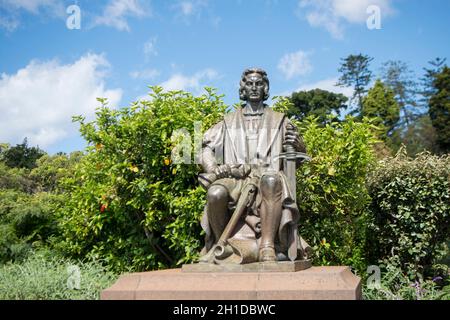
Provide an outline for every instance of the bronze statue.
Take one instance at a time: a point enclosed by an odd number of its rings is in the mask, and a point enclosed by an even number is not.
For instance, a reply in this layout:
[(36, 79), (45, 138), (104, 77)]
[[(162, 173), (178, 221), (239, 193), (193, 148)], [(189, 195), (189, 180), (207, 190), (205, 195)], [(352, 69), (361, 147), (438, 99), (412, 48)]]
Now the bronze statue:
[(202, 221), (202, 226), (206, 233), (206, 242), (201, 254), (200, 262), (206, 263), (225, 264), (229, 263), (242, 264), (257, 262), (293, 261), (307, 259), (310, 248), (297, 233), (299, 214), (296, 202), (296, 167), (307, 158), (304, 144), (295, 127), (284, 114), (272, 110), (263, 102), (269, 98), (269, 80), (265, 71), (258, 68), (244, 70), (240, 83), (239, 95), (244, 104), (234, 112), (226, 114), (223, 120), (204, 133), (201, 162), (204, 172), (199, 177), (199, 181), (207, 190), (207, 203)]

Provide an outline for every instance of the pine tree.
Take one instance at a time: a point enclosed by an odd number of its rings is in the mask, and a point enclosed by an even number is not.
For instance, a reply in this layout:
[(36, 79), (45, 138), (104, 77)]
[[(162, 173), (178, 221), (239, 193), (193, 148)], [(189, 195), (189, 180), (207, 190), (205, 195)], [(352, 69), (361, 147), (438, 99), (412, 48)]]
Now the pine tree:
[(433, 126), (436, 130), (437, 136), (437, 142), (442, 152), (446, 153), (450, 152), (450, 68), (446, 66), (443, 67), (441, 72), (434, 75), (433, 87), (435, 91), (431, 96), (429, 100), (429, 113)]
[(357, 101), (357, 110), (353, 110), (352, 113), (360, 113), (362, 106), (363, 97), (367, 91), (367, 87), (372, 79), (372, 73), (369, 68), (370, 62), (374, 59), (366, 55), (359, 54), (357, 55), (350, 55), (346, 58), (342, 59), (341, 65), (338, 71), (342, 74), (338, 81), (337, 85), (343, 87), (353, 87), (354, 90), (351, 102)]
[(414, 74), (406, 63), (398, 60), (395, 61), (391, 60), (384, 63), (381, 69), (381, 76), (383, 83), (389, 87), (393, 92), (400, 109), (402, 116), (402, 120), (400, 124), (408, 127), (421, 113), (418, 109), (418, 104), (416, 100), (417, 91), (417, 84), (414, 78)]
[(400, 117), (400, 109), (395, 97), (394, 93), (391, 89), (384, 85), (382, 81), (378, 79), (373, 87), (368, 92), (367, 96), (363, 98), (361, 116), (364, 117), (374, 118), (374, 122), (380, 129), (380, 138), (386, 140), (390, 136)]

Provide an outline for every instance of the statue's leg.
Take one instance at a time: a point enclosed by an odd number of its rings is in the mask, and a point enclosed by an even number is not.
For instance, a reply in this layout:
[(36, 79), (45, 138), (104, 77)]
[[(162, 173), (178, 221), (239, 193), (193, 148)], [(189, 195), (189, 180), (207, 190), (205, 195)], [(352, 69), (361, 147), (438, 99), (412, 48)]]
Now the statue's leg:
[(281, 180), (277, 173), (272, 174), (265, 174), (261, 177), (260, 188), (262, 199), (260, 210), (261, 224), (261, 239), (259, 255), (259, 261), (276, 261), (275, 244), (274, 246), (275, 239), (279, 226), (281, 218), (282, 208), (281, 198), (282, 196), (282, 187)]
[(228, 209), (228, 205), (229, 197), (227, 189), (223, 186), (219, 185), (212, 185), (208, 190), (207, 195), (209, 224), (210, 224), (215, 239), (214, 244), (219, 239), (223, 232), (229, 219)]

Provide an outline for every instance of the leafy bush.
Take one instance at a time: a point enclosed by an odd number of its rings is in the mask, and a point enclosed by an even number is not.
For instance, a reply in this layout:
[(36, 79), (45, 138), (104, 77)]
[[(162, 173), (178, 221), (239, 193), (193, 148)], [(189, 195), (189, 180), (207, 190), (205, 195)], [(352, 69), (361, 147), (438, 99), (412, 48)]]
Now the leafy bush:
[(31, 193), (34, 187), (34, 183), (28, 176), (28, 169), (11, 168), (2, 162), (0, 162), (0, 190), (5, 189), (11, 189), (18, 190), (24, 192)]
[(347, 117), (343, 122), (331, 121), (323, 127), (319, 125), (315, 119), (310, 117), (298, 124), (307, 148), (307, 152), (313, 159), (309, 162), (304, 164), (298, 171), (298, 181), (297, 198), (300, 211), (300, 233), (314, 249), (316, 257), (316, 263), (322, 265), (349, 265), (361, 272), (366, 269), (366, 233), (370, 218), (367, 211), (367, 206), (370, 200), (365, 185), (365, 178), (375, 160), (374, 153), (372, 147), (375, 142), (372, 125), (366, 120), (357, 123), (353, 117)]
[(372, 200), (370, 209), (375, 218), (373, 228), (374, 239), (371, 251), (376, 259), (380, 260), (387, 264), (392, 264), (400, 267), (412, 277), (417, 277), (418, 273), (427, 273), (431, 266), (444, 256), (448, 248), (446, 242), (450, 238), (450, 155), (439, 157), (424, 153), (419, 155), (414, 159), (407, 157), (403, 150), (394, 157), (380, 161), (378, 166), (369, 176), (367, 185)]
[[(26, 300), (37, 299), (41, 300), (66, 299), (99, 299), (99, 295), (100, 291), (110, 286), (118, 278), (114, 274), (108, 271), (98, 262), (87, 262), (73, 261), (65, 258), (59, 257), (53, 252), (43, 250), (29, 256), (26, 260), (21, 263), (11, 263), (0, 265), (0, 300)], [(77, 284), (70, 281), (69, 277), (74, 276), (73, 270), (73, 266), (79, 267), (80, 275), (79, 289), (77, 289)]]
[(363, 286), (363, 299), (368, 300), (440, 300), (450, 300), (450, 285), (441, 289), (437, 283), (438, 278), (431, 280), (424, 280), (420, 278), (412, 282), (408, 275), (406, 274), (399, 268), (394, 265), (387, 265), (384, 271), (379, 285), (367, 285)]
[(182, 91), (165, 93), (158, 87), (153, 87), (148, 101), (140, 101), (127, 108), (113, 110), (106, 108), (106, 101), (101, 99), (102, 107), (97, 110), (97, 119), (87, 124), (82, 117), (76, 117), (76, 121), (80, 122), (82, 135), (90, 143), (86, 153), (72, 176), (64, 184), (69, 199), (60, 212), (60, 219), (65, 241), (62, 245), (77, 257), (87, 256), (104, 258), (106, 263), (118, 271), (129, 270), (145, 270), (172, 267), (195, 258), (200, 248), (200, 217), (204, 203), (204, 194), (197, 182), (198, 166), (172, 163), (171, 154), (174, 144), (172, 135), (176, 129), (185, 129), (193, 138), (195, 122), (201, 121), (204, 130), (219, 121), (226, 109), (220, 97), (211, 89), (198, 98)]
[(32, 195), (13, 190), (0, 190), (0, 262), (13, 261), (19, 261), (25, 258), (30, 250), (34, 247), (38, 247), (49, 243), (50, 238), (58, 235), (56, 216), (56, 208), (63, 203), (63, 196), (54, 194), (44, 193), (39, 193)]
[(72, 176), (75, 166), (81, 159), (83, 155), (81, 151), (71, 152), (70, 155), (63, 154), (49, 155), (44, 155), (36, 161), (36, 167), (29, 172), (29, 177), (33, 182), (35, 191), (56, 192), (61, 192), (62, 187), (61, 183), (63, 179)]

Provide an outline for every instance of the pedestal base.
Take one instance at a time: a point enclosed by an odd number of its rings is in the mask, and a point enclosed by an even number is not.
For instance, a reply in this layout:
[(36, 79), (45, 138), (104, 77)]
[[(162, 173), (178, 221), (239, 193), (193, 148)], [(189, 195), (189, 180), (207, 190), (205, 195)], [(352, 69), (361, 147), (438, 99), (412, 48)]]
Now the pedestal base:
[(207, 272), (209, 273), (214, 272), (295, 272), (303, 270), (312, 267), (311, 260), (299, 260), (297, 261), (266, 262), (260, 262), (244, 264), (220, 264), (222, 265), (204, 263), (186, 264), (182, 266), (182, 272), (198, 272), (202, 273)]
[(239, 272), (201, 273), (183, 272), (179, 269), (175, 269), (131, 274), (121, 276), (115, 284), (101, 293), (101, 300), (350, 300), (361, 299), (361, 289), (360, 278), (354, 275), (349, 268), (340, 266), (338, 267), (313, 267), (297, 272)]

